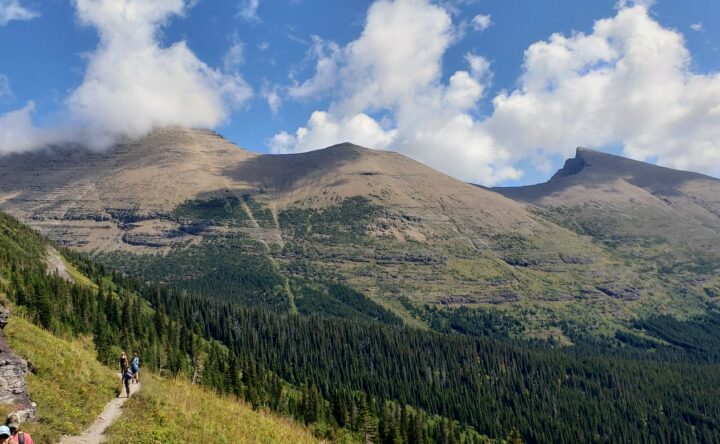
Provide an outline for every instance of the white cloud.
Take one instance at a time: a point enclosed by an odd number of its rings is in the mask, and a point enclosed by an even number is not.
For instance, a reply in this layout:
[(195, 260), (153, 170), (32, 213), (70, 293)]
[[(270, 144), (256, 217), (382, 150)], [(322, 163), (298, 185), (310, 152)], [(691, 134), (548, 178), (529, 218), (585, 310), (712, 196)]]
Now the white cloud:
[(525, 69), (518, 90), (499, 94), (493, 101), (495, 113), (482, 124), (500, 145), (513, 147), (516, 158), (531, 153), (570, 155), (577, 144), (600, 147), (621, 143), (627, 156), (643, 160), (655, 160), (662, 165), (717, 174), (720, 170), (720, 74), (695, 75), (690, 69), (690, 55), (685, 46), (683, 36), (676, 31), (664, 28), (650, 17), (647, 7), (639, 5), (619, 10), (615, 17), (598, 21), (590, 34), (575, 34), (569, 37), (555, 34), (548, 40), (531, 45), (525, 53)]
[(704, 30), (704, 28), (702, 22), (698, 22), (690, 25), (690, 29), (697, 32), (703, 32)]
[[(66, 139), (54, 142), (71, 141), (81, 142), (96, 148), (103, 148), (115, 142), (118, 137), (140, 137), (156, 127), (175, 125), (190, 127), (213, 127), (226, 120), (231, 109), (245, 103), (252, 94), (251, 89), (238, 74), (228, 74), (210, 67), (196, 57), (183, 41), (177, 42), (167, 47), (161, 47), (157, 39), (158, 31), (170, 17), (184, 14), (185, 6), (184, 0), (160, 0), (149, 2), (142, 0), (74, 0), (80, 22), (98, 29), (100, 41), (95, 51), (89, 54), (82, 84), (68, 96), (65, 102), (68, 117), (62, 127), (49, 132), (27, 125), (32, 108), (24, 108), (4, 121), (6, 126), (14, 122), (19, 126), (10, 134), (26, 133), (26, 139), (39, 143), (48, 141), (48, 134)], [(9, 143), (17, 138), (5, 138), (0, 152), (17, 151), (25, 148)]]
[(338, 72), (338, 65), (341, 54), (340, 48), (333, 42), (326, 42), (318, 37), (313, 36), (309, 56), (316, 60), (315, 73), (313, 77), (301, 83), (296, 83), (288, 88), (288, 95), (292, 98), (297, 99), (316, 98), (335, 87)]
[(244, 63), (244, 45), (236, 35), (233, 39), (232, 44), (226, 53), (223, 58), (223, 67), (226, 72), (233, 72), (237, 71), (240, 66)]
[(15, 20), (20, 21), (25, 21), (30, 20), (39, 16), (37, 12), (28, 9), (21, 5), (18, 0), (0, 0), (0, 26), (6, 25), (11, 21)]
[[(269, 143), (274, 152), (294, 152), (315, 149), (345, 141), (349, 141), (370, 147), (395, 149), (458, 177), (489, 183), (518, 176), (519, 172), (506, 164), (509, 154), (502, 149), (496, 149), (481, 130), (472, 114), (485, 89), (485, 82), (489, 77), (489, 63), (482, 57), (470, 54), (466, 58), (470, 69), (455, 72), (446, 84), (442, 82), (442, 56), (451, 44), (455, 34), (449, 13), (444, 9), (425, 0), (379, 0), (369, 8), (364, 30), (359, 38), (324, 58), (319, 57), (315, 76), (301, 85), (336, 85), (333, 103), (327, 111), (315, 111), (306, 125), (291, 134), (284, 132), (272, 138)], [(326, 72), (320, 70), (321, 65), (334, 67)], [(375, 119), (370, 115), (383, 115), (382, 120)]]
[(299, 128), (294, 136), (282, 131), (271, 138), (270, 143), (275, 153), (288, 153), (302, 151), (306, 151), (336, 143), (347, 141), (367, 146), (387, 146), (394, 138), (394, 131), (385, 131), (374, 119), (363, 113), (353, 115), (338, 121), (335, 116), (323, 111), (314, 111), (309, 119), (307, 128)]
[(491, 15), (485, 15), (479, 14), (472, 19), (472, 23), (475, 30), (480, 31), (484, 31), (492, 25)]
[(8, 77), (0, 73), (0, 100), (8, 99), (14, 97), (14, 96)]
[(49, 130), (39, 129), (33, 126), (32, 119), (32, 114), (36, 108), (34, 102), (28, 102), (24, 107), (16, 111), (6, 113), (0, 116), (0, 155), (10, 152), (22, 152), (29, 151), (48, 144), (63, 137), (62, 130)]
[(0, 117), (0, 154), (4, 153), (7, 147), (13, 147), (13, 152), (21, 152), (26, 151), (34, 147), (35, 141), (27, 136), (35, 133), (34, 128), (32, 124), (31, 115), (34, 110), (34, 104), (29, 102), (26, 106), (19, 110), (7, 113)]
[(279, 92), (279, 87), (275, 86), (271, 87), (266, 83), (261, 90), (261, 95), (265, 98), (267, 102), (269, 107), (273, 114), (277, 114), (282, 106), (282, 99)]
[(616, 3), (616, 9), (620, 10), (621, 9), (628, 8), (636, 6), (640, 6), (644, 7), (648, 9), (654, 5), (655, 0), (618, 0)]
[(259, 0), (242, 0), (239, 10), (238, 15), (244, 19), (250, 21), (255, 21), (259, 20), (257, 13), (259, 6)]
[[(488, 60), (473, 54), (465, 55), (470, 69), (451, 73), (447, 82), (442, 82), (442, 58), (453, 39), (449, 13), (425, 0), (377, 0), (369, 10), (365, 27), (359, 38), (338, 51), (333, 101), (327, 110), (314, 112), (307, 124), (291, 134), (282, 132), (268, 143), (277, 152), (307, 151), (347, 140), (374, 147), (395, 149), (459, 178), (489, 184), (521, 176), (521, 172), (513, 166), (522, 159), (530, 159), (538, 169), (547, 168), (550, 157), (571, 155), (578, 144), (599, 148), (621, 144), (627, 156), (672, 167), (720, 174), (720, 73), (698, 74), (691, 72), (690, 54), (680, 33), (663, 27), (650, 16), (646, 2), (619, 4), (616, 16), (597, 21), (590, 33), (557, 34), (529, 46), (524, 55), (523, 73), (515, 90), (502, 91), (492, 98), (492, 109), (487, 116), (477, 117), (477, 110), (491, 76)], [(379, 121), (370, 117), (383, 116)]]

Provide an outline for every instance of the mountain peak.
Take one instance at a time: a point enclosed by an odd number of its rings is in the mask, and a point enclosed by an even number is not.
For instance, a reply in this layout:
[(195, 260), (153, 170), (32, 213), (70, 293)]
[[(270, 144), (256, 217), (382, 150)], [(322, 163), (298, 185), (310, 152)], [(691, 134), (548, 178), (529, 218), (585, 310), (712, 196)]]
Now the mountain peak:
[(689, 180), (718, 180), (698, 173), (679, 170), (643, 162), (604, 152), (582, 147), (578, 147), (574, 158), (567, 159), (563, 167), (554, 174), (549, 182), (557, 181), (572, 176), (581, 175), (583, 181), (591, 181), (606, 180), (618, 178), (623, 178), (636, 185), (647, 188), (652, 188), (655, 192), (670, 187), (675, 187)]
[(585, 156), (590, 155), (595, 151), (586, 148), (578, 147), (576, 150), (576, 155), (574, 158), (570, 158), (566, 160), (563, 167), (554, 174), (551, 178), (551, 180), (561, 177), (571, 176), (580, 172), (585, 166)]
[(666, 195), (676, 194), (685, 183), (693, 181), (708, 181), (718, 183), (718, 179), (697, 173), (673, 169), (583, 147), (577, 147), (575, 156), (566, 160), (562, 168), (557, 171), (547, 182), (541, 184), (519, 187), (495, 188), (494, 190), (508, 197), (524, 201), (536, 201), (549, 195), (559, 193), (563, 190), (576, 186), (593, 187), (621, 180), (634, 186), (642, 188), (653, 194)]

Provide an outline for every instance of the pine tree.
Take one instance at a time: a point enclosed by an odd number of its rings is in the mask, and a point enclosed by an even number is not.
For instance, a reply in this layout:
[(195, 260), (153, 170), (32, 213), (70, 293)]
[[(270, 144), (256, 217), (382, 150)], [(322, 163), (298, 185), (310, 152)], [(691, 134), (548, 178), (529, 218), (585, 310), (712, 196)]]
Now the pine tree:
[(508, 435), (505, 441), (509, 444), (523, 444), (522, 436), (521, 435), (517, 429), (517, 428), (513, 427), (511, 431)]

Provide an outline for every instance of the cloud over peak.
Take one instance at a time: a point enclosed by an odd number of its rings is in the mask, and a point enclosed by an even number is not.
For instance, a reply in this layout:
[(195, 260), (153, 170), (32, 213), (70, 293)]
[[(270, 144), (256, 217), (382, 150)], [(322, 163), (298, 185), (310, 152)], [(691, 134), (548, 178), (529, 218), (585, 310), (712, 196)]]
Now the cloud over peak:
[(347, 140), (374, 148), (393, 148), (458, 177), (496, 181), (517, 177), (518, 171), (508, 166), (494, 169), (493, 164), (502, 163), (509, 155), (501, 149), (488, 150), (487, 135), (481, 132), (472, 114), (478, 102), (484, 95), (489, 74), (489, 62), (481, 56), (467, 54), (468, 69), (455, 72), (443, 83), (442, 58), (456, 36), (449, 11), (426, 0), (378, 0), (369, 8), (364, 29), (359, 37), (343, 47), (317, 57), (316, 75), (301, 85), (335, 85), (333, 100), (328, 110), (313, 112), (306, 126), (300, 127), (292, 134), (285, 132), (276, 135), (268, 142), (275, 152), (307, 151)]
[[(649, 13), (650, 1), (618, 2), (616, 16), (596, 21), (591, 33), (553, 34), (548, 39), (531, 44), (524, 53), (523, 72), (515, 89), (485, 96), (492, 75), (489, 62), (479, 55), (467, 54), (468, 69), (450, 74), (447, 82), (442, 81), (442, 57), (452, 43), (453, 27), (449, 12), (427, 0), (377, 0), (369, 9), (364, 30), (357, 39), (337, 51), (333, 80), (339, 86), (327, 111), (315, 111), (306, 125), (291, 133), (281, 133), (268, 141), (275, 152), (306, 151), (342, 141), (368, 141), (368, 147), (395, 149), (462, 179), (491, 185), (523, 174), (515, 166), (521, 159), (532, 159), (536, 169), (547, 168), (550, 157), (571, 156), (575, 146), (622, 146), (627, 156), (641, 160), (651, 160), (667, 166), (720, 174), (720, 73), (698, 74), (691, 72), (691, 59), (682, 34), (659, 24)], [(476, 115), (481, 100), (491, 100), (492, 108), (486, 116)]]
[[(79, 142), (95, 148), (103, 148), (115, 142), (118, 137), (139, 137), (157, 127), (174, 125), (192, 127), (213, 127), (227, 119), (230, 109), (244, 104), (252, 95), (252, 90), (238, 74), (228, 74), (209, 66), (197, 58), (182, 40), (165, 47), (159, 43), (158, 31), (171, 17), (184, 14), (185, 0), (74, 0), (77, 14), (82, 24), (94, 27), (99, 33), (98, 47), (89, 54), (82, 84), (69, 94), (65, 102), (68, 117), (60, 129), (44, 130), (27, 125), (26, 117), (32, 110), (31, 106), (17, 112), (24, 118), (0, 119), (0, 131), (14, 134), (23, 129), (30, 144), (38, 145), (53, 142)], [(19, 147), (5, 141), (0, 148), (0, 152), (17, 151)], [(8, 124), (19, 121), (24, 125), (9, 129)], [(49, 134), (62, 139), (54, 140)]]

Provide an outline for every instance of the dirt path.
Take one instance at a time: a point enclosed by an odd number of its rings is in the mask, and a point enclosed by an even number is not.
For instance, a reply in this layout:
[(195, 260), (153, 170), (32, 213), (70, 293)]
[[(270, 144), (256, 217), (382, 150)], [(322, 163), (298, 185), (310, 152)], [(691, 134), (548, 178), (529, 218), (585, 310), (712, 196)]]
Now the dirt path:
[[(122, 407), (128, 398), (124, 396), (124, 386), (123, 389), (123, 396), (112, 400), (108, 403), (103, 411), (93, 424), (80, 435), (64, 437), (59, 444), (95, 444), (104, 442), (106, 438), (104, 432), (122, 413)], [(141, 387), (141, 384), (130, 384), (131, 396), (135, 394)]]

